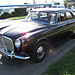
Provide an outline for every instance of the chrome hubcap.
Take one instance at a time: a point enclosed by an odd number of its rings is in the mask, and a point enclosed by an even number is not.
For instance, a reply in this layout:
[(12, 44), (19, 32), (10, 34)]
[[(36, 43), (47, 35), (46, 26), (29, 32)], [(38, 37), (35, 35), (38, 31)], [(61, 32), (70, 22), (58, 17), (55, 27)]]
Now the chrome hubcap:
[(43, 52), (43, 48), (44, 47), (40, 46), (37, 51), (37, 53), (42, 53)]
[(42, 58), (44, 56), (45, 52), (43, 46), (40, 46), (37, 50), (37, 54), (38, 58)]

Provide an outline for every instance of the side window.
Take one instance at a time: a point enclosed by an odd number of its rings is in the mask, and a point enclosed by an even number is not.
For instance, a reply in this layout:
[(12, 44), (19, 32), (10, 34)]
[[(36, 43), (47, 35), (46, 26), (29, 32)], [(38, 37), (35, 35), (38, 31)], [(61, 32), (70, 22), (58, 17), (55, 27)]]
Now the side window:
[(70, 13), (72, 12), (66, 12), (67, 19), (70, 20), (68, 19), (73, 19), (75, 17)]
[(59, 13), (59, 16), (61, 21), (65, 21), (66, 20), (66, 16), (64, 12), (60, 12), (62, 13)]
[(57, 14), (55, 13), (48, 13), (48, 19), (50, 24), (52, 24), (56, 23)]

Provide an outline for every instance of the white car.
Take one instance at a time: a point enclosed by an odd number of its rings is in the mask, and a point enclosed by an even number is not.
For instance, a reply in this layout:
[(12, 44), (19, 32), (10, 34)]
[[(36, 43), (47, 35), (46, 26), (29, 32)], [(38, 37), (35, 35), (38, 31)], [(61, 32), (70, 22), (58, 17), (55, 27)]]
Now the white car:
[(75, 7), (73, 5), (71, 8), (72, 11), (75, 11)]
[(56, 8), (66, 8), (62, 5), (54, 5), (51, 7)]

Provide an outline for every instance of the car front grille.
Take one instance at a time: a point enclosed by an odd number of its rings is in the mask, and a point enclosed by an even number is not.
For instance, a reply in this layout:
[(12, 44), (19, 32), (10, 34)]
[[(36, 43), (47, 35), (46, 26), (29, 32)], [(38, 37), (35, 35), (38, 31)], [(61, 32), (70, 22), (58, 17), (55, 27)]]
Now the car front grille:
[(9, 38), (0, 34), (0, 47), (1, 49), (5, 49), (9, 51), (14, 51), (13, 41)]

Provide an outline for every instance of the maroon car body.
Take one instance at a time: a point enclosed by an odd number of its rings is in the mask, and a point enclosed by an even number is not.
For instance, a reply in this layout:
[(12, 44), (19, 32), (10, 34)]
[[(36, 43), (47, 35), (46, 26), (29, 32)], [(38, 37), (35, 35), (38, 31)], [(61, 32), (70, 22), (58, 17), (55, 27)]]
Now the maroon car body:
[(61, 39), (61, 40), (65, 37), (69, 37), (67, 36), (71, 34), (71, 32), (72, 34), (74, 30), (73, 30), (75, 22), (75, 18), (73, 12), (71, 10), (65, 9), (57, 9), (57, 10), (54, 8), (42, 8), (40, 9), (35, 9), (30, 11), (32, 12), (30, 12), (25, 20), (21, 20), (9, 21), (4, 23), (0, 23), (0, 51), (3, 55), (13, 58), (26, 59), (30, 59), (28, 58), (33, 57), (33, 59), (37, 62), (39, 62), (44, 59), (47, 53), (47, 45), (48, 43), (46, 42), (50, 40), (50, 43), (52, 39), (57, 40)]

